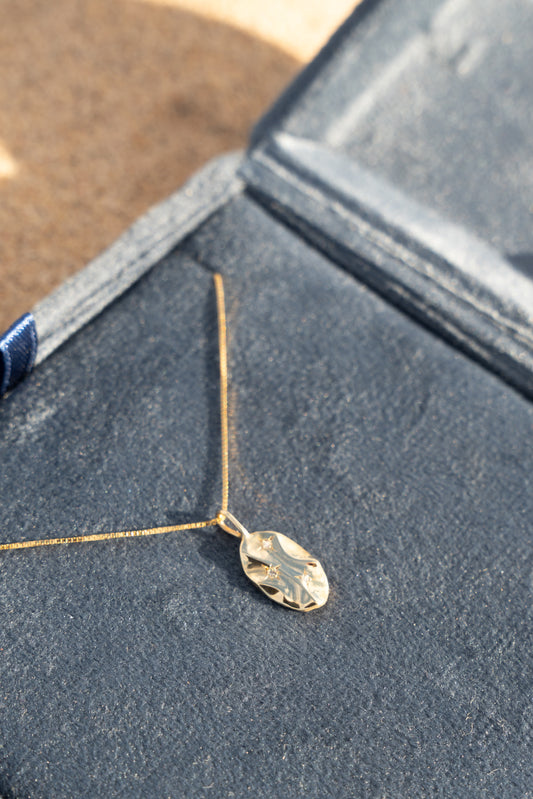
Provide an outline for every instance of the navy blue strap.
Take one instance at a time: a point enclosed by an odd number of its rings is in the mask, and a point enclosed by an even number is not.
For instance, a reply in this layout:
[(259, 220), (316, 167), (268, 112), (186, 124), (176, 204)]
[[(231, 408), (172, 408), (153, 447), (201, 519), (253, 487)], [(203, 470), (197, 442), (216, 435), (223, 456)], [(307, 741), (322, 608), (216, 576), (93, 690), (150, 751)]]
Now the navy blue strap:
[(34, 364), (37, 351), (37, 334), (34, 317), (31, 313), (27, 313), (18, 319), (0, 338), (0, 396), (13, 387), (27, 374), (31, 371)]

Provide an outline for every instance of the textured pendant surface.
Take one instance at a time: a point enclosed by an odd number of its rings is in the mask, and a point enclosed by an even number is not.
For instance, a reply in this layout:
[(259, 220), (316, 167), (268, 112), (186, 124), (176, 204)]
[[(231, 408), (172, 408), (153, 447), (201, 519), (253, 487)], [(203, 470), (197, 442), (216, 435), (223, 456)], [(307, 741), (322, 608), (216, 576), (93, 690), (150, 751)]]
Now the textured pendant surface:
[(283, 534), (272, 531), (261, 531), (243, 535), (240, 548), (241, 561), (246, 575), (270, 598), (288, 608), (303, 611), (309, 611), (325, 604), (328, 598), (329, 588), (327, 577), (320, 563), (298, 544)]

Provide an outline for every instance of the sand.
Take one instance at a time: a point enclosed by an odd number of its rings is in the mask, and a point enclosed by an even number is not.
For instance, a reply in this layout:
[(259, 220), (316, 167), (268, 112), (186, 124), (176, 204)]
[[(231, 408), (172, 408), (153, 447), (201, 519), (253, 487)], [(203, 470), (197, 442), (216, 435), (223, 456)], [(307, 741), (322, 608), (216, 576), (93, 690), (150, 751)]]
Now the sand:
[(111, 243), (137, 216), (172, 192), (212, 156), (245, 146), (251, 125), (349, 13), (354, 0), (302, 0), (263, 2), (244, 0), (4, 0), (0, 36), (0, 331)]

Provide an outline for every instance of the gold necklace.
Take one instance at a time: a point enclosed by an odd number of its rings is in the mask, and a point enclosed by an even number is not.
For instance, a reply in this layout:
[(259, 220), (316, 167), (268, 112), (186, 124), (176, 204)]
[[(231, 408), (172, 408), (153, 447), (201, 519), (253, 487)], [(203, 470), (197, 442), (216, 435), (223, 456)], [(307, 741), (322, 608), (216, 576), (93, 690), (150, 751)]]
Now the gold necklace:
[(321, 564), (297, 543), (283, 534), (273, 531), (250, 532), (228, 511), (229, 493), (228, 393), (227, 346), (227, 330), (223, 280), (221, 274), (214, 274), (217, 305), (220, 388), (221, 457), (222, 491), (221, 507), (215, 518), (198, 522), (135, 530), (45, 539), (39, 539), (0, 544), (0, 550), (13, 550), (64, 544), (92, 542), (124, 538), (145, 536), (217, 526), (226, 532), (241, 539), (240, 552), (241, 562), (245, 573), (269, 598), (291, 609), (307, 611), (320, 607), (327, 602), (329, 591), (328, 581)]

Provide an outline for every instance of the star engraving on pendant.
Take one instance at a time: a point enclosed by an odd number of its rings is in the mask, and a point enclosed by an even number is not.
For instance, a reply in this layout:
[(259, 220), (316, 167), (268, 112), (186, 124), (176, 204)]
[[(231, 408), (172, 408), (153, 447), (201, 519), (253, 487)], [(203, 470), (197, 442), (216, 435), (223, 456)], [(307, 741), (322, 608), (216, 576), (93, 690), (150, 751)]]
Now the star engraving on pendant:
[(280, 580), (279, 569), (280, 567), (269, 564), (263, 564), (266, 571), (266, 579), (273, 579)]
[(273, 549), (273, 536), (268, 537), (270, 538), (265, 538), (261, 540), (260, 545), (260, 549), (265, 550), (269, 551)]
[(310, 569), (310, 567), (316, 567), (316, 562), (309, 562), (304, 568), (304, 570), (299, 579), (300, 579), (305, 588), (309, 588), (310, 584), (314, 578), (314, 575)]

